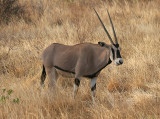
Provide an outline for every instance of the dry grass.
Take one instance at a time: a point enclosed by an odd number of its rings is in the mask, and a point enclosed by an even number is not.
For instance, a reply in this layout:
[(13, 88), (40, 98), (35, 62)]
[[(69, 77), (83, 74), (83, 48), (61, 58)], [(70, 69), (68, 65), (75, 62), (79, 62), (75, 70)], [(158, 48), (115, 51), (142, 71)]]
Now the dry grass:
[[(26, 19), (29, 18), (30, 22), (25, 22), (25, 17), (17, 22), (15, 20), (11, 21), (7, 24), (1, 24), (0, 33), (0, 97), (3, 95), (8, 95), (3, 93), (3, 89), (12, 89), (14, 92), (4, 101), (0, 101), (0, 118), (5, 119), (21, 119), (25, 118), (30, 119), (44, 119), (57, 118), (70, 119), (74, 118), (79, 119), (85, 118), (106, 119), (124, 119), (135, 118), (156, 119), (160, 118), (160, 44), (159, 46), (160, 40), (160, 2), (157, 0), (140, 1), (136, 0), (127, 1), (119, 0), (114, 1), (100, 0), (49, 0), (45, 1), (41, 0), (36, 0), (30, 1), (24, 0), (19, 2), (20, 5), (25, 6)], [(117, 67), (112, 64), (110, 65), (101, 72), (97, 85), (96, 104), (92, 104), (90, 93), (90, 81), (84, 78), (81, 83), (77, 97), (74, 101), (72, 97), (73, 85), (74, 80), (60, 77), (57, 83), (57, 88), (51, 91), (48, 88), (48, 79), (45, 83), (45, 87), (40, 87), (40, 78), (42, 67), (40, 58), (42, 50), (50, 44), (54, 42), (57, 42), (65, 44), (75, 44), (83, 42), (89, 42), (96, 43), (99, 41), (110, 43), (93, 10), (93, 6), (96, 8), (110, 33), (113, 36), (111, 27), (107, 15), (106, 8), (108, 8), (114, 24), (119, 42), (121, 46), (122, 50), (121, 54), (124, 59), (124, 65)], [(19, 104), (12, 100), (19, 98)]]

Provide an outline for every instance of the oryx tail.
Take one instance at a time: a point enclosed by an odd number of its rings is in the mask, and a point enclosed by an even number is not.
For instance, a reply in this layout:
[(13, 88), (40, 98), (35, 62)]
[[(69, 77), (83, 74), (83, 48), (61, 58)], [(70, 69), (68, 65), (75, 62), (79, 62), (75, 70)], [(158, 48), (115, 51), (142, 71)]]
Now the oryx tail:
[(46, 71), (44, 66), (43, 64), (43, 68), (41, 76), (41, 85), (43, 85), (46, 77)]

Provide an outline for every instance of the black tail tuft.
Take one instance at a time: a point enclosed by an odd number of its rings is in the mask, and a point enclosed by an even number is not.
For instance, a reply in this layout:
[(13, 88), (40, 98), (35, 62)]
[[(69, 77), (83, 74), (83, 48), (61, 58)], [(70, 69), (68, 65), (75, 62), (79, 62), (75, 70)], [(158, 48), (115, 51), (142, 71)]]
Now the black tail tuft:
[(43, 68), (41, 78), (41, 85), (43, 85), (46, 77), (46, 73), (44, 65), (43, 64)]

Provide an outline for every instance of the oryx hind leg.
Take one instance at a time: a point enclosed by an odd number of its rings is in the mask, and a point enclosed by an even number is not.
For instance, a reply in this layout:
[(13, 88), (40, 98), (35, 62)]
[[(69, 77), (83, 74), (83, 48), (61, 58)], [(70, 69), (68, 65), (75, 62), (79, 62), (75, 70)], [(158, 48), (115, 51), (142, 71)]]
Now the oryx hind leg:
[(55, 68), (53, 67), (47, 67), (46, 70), (47, 73), (50, 81), (49, 83), (49, 87), (53, 87), (55, 84), (58, 78), (58, 74)]
[(96, 85), (97, 77), (95, 77), (91, 79), (91, 92), (92, 100), (95, 101), (95, 97), (96, 89)]

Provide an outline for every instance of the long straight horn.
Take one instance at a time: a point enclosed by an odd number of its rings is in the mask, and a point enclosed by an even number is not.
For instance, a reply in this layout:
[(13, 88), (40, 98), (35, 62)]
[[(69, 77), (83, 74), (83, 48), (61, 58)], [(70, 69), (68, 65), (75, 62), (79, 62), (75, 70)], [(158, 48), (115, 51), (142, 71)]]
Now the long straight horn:
[(109, 38), (109, 40), (110, 40), (113, 45), (114, 43), (111, 38), (108, 32), (103, 23), (98, 14), (96, 10), (94, 9), (95, 12), (97, 16), (103, 27)]
[(118, 44), (117, 38), (116, 35), (112, 21), (110, 15), (108, 11), (108, 8), (107, 10), (110, 21), (110, 24), (111, 22), (113, 32), (115, 39), (116, 44)]

